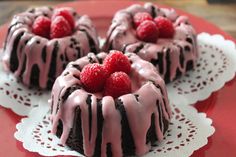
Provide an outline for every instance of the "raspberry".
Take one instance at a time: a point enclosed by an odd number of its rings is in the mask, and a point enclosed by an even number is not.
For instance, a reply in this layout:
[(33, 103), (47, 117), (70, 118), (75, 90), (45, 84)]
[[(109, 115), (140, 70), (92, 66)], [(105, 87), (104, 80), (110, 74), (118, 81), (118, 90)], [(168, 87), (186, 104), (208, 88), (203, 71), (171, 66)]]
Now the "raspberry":
[(136, 31), (138, 38), (143, 41), (148, 42), (156, 42), (158, 38), (159, 34), (159, 30), (158, 29), (153, 21), (145, 21), (139, 25)]
[(154, 19), (154, 20), (156, 24), (156, 25), (159, 29), (160, 37), (165, 38), (172, 38), (174, 34), (175, 30), (174, 31), (174, 27), (172, 23), (169, 19), (168, 19), (164, 17), (160, 16)]
[(99, 92), (103, 90), (105, 83), (106, 80), (108, 76), (103, 66), (97, 63), (93, 63), (95, 64), (89, 64), (85, 66), (82, 70), (80, 74), (80, 78), (81, 82), (86, 90), (89, 92)]
[(52, 19), (53, 21), (57, 16), (61, 16), (65, 18), (69, 23), (72, 30), (73, 30), (75, 26), (75, 22), (74, 18), (70, 12), (67, 8), (58, 8), (60, 9), (56, 9), (55, 13), (53, 14)]
[(133, 18), (134, 18), (134, 23), (136, 28), (143, 22), (147, 20), (152, 21), (153, 20), (152, 16), (148, 13), (144, 12), (138, 12), (140, 13), (136, 13)]
[(51, 39), (56, 38), (60, 38), (71, 35), (72, 33), (72, 32), (71, 28), (69, 24), (65, 18), (61, 16), (57, 16), (52, 22), (51, 26), (51, 30), (50, 35)]
[(118, 51), (113, 51), (115, 50), (111, 51), (110, 52), (110, 53), (104, 60), (103, 64), (105, 68), (106, 69), (108, 74), (111, 74), (115, 72), (122, 71), (128, 74), (129, 74), (131, 70), (131, 66), (127, 56), (125, 56), (122, 52)]
[(106, 81), (104, 93), (104, 95), (108, 96), (112, 96), (114, 99), (122, 95), (127, 94), (131, 92), (131, 81), (129, 77), (126, 73), (122, 72), (116, 72), (112, 74), (111, 74), (109, 78)]
[(32, 32), (37, 35), (47, 38), (49, 38), (50, 30), (51, 20), (48, 18), (44, 16), (40, 16), (36, 18), (33, 24), (32, 28)]

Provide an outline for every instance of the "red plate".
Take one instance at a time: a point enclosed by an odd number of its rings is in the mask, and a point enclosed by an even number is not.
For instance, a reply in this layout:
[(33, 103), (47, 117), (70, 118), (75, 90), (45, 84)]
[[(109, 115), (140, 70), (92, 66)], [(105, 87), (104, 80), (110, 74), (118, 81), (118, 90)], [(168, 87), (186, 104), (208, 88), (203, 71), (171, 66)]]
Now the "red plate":
[[(193, 153), (192, 157), (220, 157), (224, 156), (231, 157), (236, 157), (236, 126), (234, 126), (236, 118), (236, 99), (235, 95), (236, 89), (236, 78), (226, 84), (223, 88), (218, 91), (213, 93), (207, 100), (195, 104), (196, 108), (201, 112), (205, 112), (213, 121), (213, 125), (215, 126), (216, 130), (215, 134), (209, 138), (209, 141), (207, 145)], [(107, 29), (111, 21), (112, 16), (116, 11), (120, 9), (129, 6), (135, 2), (123, 1), (113, 1), (115, 2), (105, 1), (98, 2), (92, 1), (80, 1), (82, 2), (63, 3), (58, 6), (64, 6), (73, 7), (78, 10), (79, 14), (87, 14), (93, 19), (96, 26), (101, 36), (104, 36)], [(0, 107), (0, 117), (1, 121), (0, 134), (0, 156), (4, 156), (13, 157), (17, 156), (20, 157), (31, 157), (40, 156), (40, 155), (26, 151), (23, 147), (21, 142), (19, 142), (12, 136), (16, 130), (15, 125), (20, 121), (21, 117), (14, 114), (11, 110)], [(207, 32), (211, 34), (219, 34), (223, 35), (226, 39), (235, 40), (217, 27), (200, 18), (194, 16), (179, 10), (177, 11), (181, 14), (185, 14), (189, 17), (191, 22), (196, 28), (198, 33), (203, 32)], [(7, 29), (6, 24), (0, 28), (0, 43), (2, 43), (4, 39)]]

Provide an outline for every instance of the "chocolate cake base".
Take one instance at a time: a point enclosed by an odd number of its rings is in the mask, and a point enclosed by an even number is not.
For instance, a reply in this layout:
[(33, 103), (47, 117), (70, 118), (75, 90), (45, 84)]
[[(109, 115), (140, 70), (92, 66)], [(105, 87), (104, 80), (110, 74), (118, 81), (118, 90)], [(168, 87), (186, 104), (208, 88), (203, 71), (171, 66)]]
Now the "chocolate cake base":
[[(128, 156), (135, 155), (135, 147), (134, 142), (128, 122), (125, 109), (122, 103), (118, 98), (115, 103), (116, 103), (116, 109), (120, 112), (122, 119), (121, 118), (122, 132), (122, 148), (124, 156)], [(66, 145), (70, 147), (72, 149), (79, 152), (79, 153), (84, 154), (83, 143), (83, 138), (81, 124), (81, 111), (79, 107), (78, 106), (75, 110), (74, 122), (73, 127), (70, 131), (69, 136), (66, 142)], [(103, 125), (102, 106), (102, 105), (98, 99), (97, 115), (97, 119), (98, 133), (96, 141), (95, 151), (93, 156), (96, 157), (100, 157), (101, 155), (102, 130)], [(153, 113), (151, 117), (150, 116), (151, 121), (151, 125), (147, 133), (146, 138), (146, 143), (151, 143), (151, 145), (154, 145), (156, 141), (158, 141), (156, 134), (155, 127), (155, 117)], [(59, 122), (56, 134), (59, 138), (61, 137), (63, 130), (63, 124), (60, 120)], [(164, 127), (163, 125), (164, 130), (164, 134), (168, 129), (169, 123), (164, 117), (160, 117), (158, 118), (163, 120)], [(113, 157), (111, 149), (112, 146), (109, 142), (107, 145), (107, 157)]]
[[(160, 7), (151, 3), (146, 3), (143, 5), (135, 4), (123, 9), (117, 11), (113, 18), (112, 23), (109, 28), (104, 46), (103, 47), (103, 51), (114, 50), (112, 49), (119, 50), (125, 53), (134, 53), (141, 57), (141, 58), (150, 62), (156, 67), (159, 73), (165, 81), (166, 84), (173, 81), (186, 73), (188, 70), (193, 69), (198, 57), (197, 42), (197, 35), (195, 30), (186, 16), (177, 14), (174, 9), (168, 9)], [(141, 40), (137, 37), (137, 29), (134, 25), (134, 18), (136, 14), (141, 12), (145, 12), (150, 14), (150, 16), (154, 19), (158, 17), (164, 17), (172, 22), (173, 26), (175, 32), (171, 38), (164, 38), (160, 36), (154, 43)]]

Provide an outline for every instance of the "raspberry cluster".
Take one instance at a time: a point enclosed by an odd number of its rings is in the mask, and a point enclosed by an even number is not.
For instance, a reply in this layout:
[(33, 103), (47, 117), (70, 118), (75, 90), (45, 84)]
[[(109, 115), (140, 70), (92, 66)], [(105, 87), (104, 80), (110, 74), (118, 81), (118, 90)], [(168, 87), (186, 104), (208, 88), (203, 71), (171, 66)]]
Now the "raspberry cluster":
[(155, 43), (159, 37), (162, 38), (172, 38), (175, 32), (174, 27), (171, 21), (167, 18), (160, 16), (157, 17), (153, 19), (151, 15), (149, 13), (143, 12), (138, 12), (140, 13), (136, 13), (133, 18), (135, 29), (136, 27), (136, 33), (138, 38), (143, 41), (148, 42), (153, 42)]
[(98, 92), (102, 92), (106, 96), (111, 96), (114, 98), (116, 98), (122, 95), (127, 94), (131, 92), (131, 81), (129, 77), (129, 74), (131, 70), (131, 66), (127, 56), (125, 56), (122, 52), (118, 51), (111, 51), (104, 60), (103, 64), (101, 64), (95, 63), (86, 65), (82, 70), (80, 74), (80, 79), (82, 84), (87, 91), (95, 93)]
[(45, 16), (40, 16), (36, 18), (32, 26), (32, 32), (37, 35), (41, 36), (48, 39), (60, 38), (71, 35), (72, 34), (75, 27), (75, 21), (73, 16), (70, 11), (66, 8), (58, 8), (60, 9), (56, 9), (51, 18), (49, 18)]

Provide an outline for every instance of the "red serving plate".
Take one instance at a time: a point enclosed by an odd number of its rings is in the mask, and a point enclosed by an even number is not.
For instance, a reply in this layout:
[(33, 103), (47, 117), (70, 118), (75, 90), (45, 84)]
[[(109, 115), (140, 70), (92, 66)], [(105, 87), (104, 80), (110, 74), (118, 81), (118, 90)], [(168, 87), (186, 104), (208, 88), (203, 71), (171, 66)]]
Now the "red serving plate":
[[(194, 105), (198, 110), (200, 112), (204, 112), (213, 120), (213, 124), (216, 130), (215, 134), (209, 138), (208, 144), (200, 149), (194, 152), (191, 157), (220, 157), (224, 156), (229, 157), (236, 157), (236, 127), (235, 123), (236, 117), (236, 98), (235, 94), (236, 90), (236, 77), (228, 83), (226, 83), (224, 87), (218, 91), (213, 93), (208, 99), (197, 103)], [(134, 3), (141, 3), (143, 2), (121, 1), (78, 1), (76, 2), (64, 3), (57, 6), (66, 6), (75, 8), (80, 14), (88, 14), (94, 21), (99, 33), (99, 35), (104, 36), (111, 22), (112, 17), (117, 10), (124, 8)], [(13, 113), (11, 110), (0, 107), (0, 153), (1, 157), (5, 156), (10, 157), (32, 157), (41, 156), (36, 153), (29, 152), (23, 148), (22, 143), (16, 140), (13, 135), (16, 130), (15, 125), (23, 118)], [(191, 22), (195, 27), (198, 33), (205, 32), (212, 34), (221, 34), (227, 39), (233, 40), (235, 42), (236, 40), (217, 27), (202, 19), (179, 10), (177, 10), (180, 14), (184, 14), (189, 16)], [(7, 30), (7, 25), (3, 25), (5, 26), (0, 27), (0, 45), (3, 41)]]

